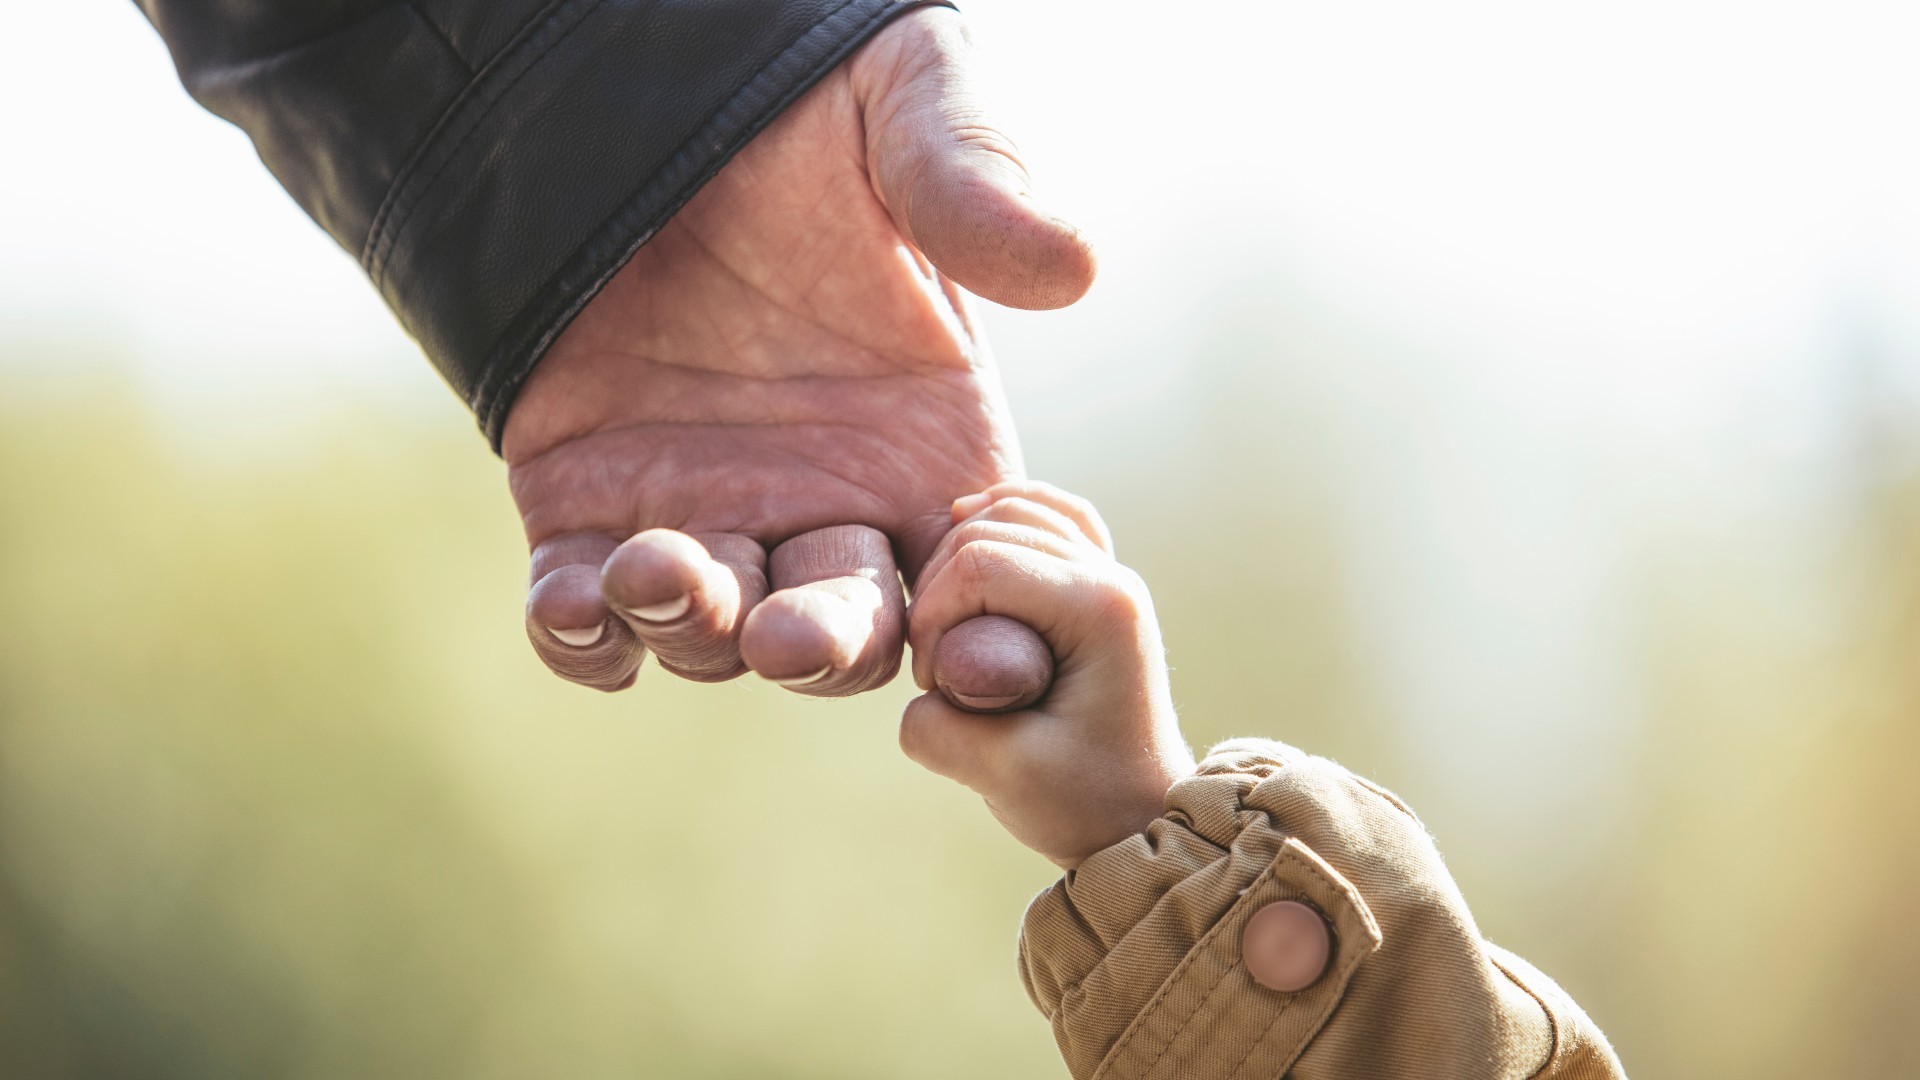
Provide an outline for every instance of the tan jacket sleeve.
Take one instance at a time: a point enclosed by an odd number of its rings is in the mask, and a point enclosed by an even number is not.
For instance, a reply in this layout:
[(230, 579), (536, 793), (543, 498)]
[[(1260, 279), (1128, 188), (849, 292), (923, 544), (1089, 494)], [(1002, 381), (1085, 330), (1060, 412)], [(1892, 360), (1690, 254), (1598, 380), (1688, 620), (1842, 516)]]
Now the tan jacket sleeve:
[[(1026, 915), (1020, 947), (1022, 975), (1030, 995), (1046, 1017), (1075, 1080), (1322, 1080), (1326, 1078), (1624, 1078), (1625, 1074), (1603, 1034), (1560, 988), (1536, 969), (1483, 939), (1425, 828), (1399, 799), (1337, 765), (1271, 741), (1248, 739), (1218, 745), (1193, 776), (1170, 789), (1166, 813), (1146, 832), (1098, 853), (1034, 901)], [(1305, 903), (1325, 918), (1332, 942), (1330, 960), (1316, 982), (1292, 994), (1256, 983), (1241, 956), (1242, 932), (1255, 913), (1281, 900)]]

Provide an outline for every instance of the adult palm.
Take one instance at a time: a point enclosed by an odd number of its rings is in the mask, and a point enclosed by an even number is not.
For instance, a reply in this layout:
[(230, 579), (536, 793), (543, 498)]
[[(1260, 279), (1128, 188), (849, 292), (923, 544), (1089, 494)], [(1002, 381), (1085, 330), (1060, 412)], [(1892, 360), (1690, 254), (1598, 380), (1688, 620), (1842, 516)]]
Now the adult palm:
[(1076, 230), (1038, 208), (1012, 144), (986, 120), (968, 81), (966, 35), (952, 11), (925, 8), (901, 18), (799, 100), (707, 184), (605, 287), (551, 347), (509, 414), (503, 447), (533, 553), (527, 629), (539, 655), (562, 677), (607, 690), (629, 686), (648, 648), (675, 674), (711, 682), (754, 670), (807, 694), (848, 695), (888, 681), (899, 665), (904, 619), (898, 567), (912, 577), (950, 526), (951, 500), (1021, 474), (1017, 444), (986, 344), (969, 314), (963, 288), (1014, 307), (1051, 308), (1074, 302), (1092, 282), (1093, 256)]

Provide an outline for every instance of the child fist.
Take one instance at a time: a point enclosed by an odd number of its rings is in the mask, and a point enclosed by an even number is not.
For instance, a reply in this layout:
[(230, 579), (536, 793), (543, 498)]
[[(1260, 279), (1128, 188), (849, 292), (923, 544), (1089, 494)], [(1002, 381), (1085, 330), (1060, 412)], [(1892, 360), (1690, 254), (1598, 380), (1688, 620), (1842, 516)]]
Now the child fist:
[[(924, 569), (908, 616), (914, 679), (927, 693), (908, 704), (900, 729), (901, 748), (914, 762), (976, 790), (1013, 837), (1065, 868), (1145, 827), (1161, 813), (1167, 788), (1195, 768), (1171, 703), (1160, 635), (1145, 583), (1113, 558), (1110, 534), (1090, 503), (1045, 484), (1016, 481), (955, 501), (955, 524)], [(956, 709), (938, 690), (950, 681), (939, 659), (981, 649), (942, 650), (949, 632), (995, 636), (995, 621), (968, 622), (998, 615), (1036, 631), (1052, 654), (1053, 682), (1036, 704), (996, 716)], [(973, 700), (969, 707), (994, 708), (1031, 696), (1033, 687), (1008, 687), (1006, 702)], [(1009, 649), (1033, 639), (1002, 622)]]

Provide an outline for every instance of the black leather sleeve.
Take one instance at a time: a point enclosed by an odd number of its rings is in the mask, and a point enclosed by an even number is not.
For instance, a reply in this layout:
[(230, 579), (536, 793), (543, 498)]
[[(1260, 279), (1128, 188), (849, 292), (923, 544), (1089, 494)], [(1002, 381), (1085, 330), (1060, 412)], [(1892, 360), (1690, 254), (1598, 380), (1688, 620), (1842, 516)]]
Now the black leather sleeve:
[(166, 41), (187, 90), (204, 106), (247, 131), (266, 165), (307, 212), (360, 261), (390, 307), (474, 413), (496, 450), (512, 398), (547, 346), (605, 281), (708, 179), (777, 114), (893, 17), (927, 0), (136, 0)]

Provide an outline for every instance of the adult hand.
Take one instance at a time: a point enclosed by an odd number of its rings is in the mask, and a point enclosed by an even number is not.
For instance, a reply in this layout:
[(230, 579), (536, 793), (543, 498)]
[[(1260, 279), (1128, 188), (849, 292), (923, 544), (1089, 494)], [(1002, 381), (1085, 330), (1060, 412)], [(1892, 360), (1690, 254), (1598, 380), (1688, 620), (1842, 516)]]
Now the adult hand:
[(751, 669), (808, 695), (849, 695), (887, 682), (900, 665), (904, 613), (899, 570), (915, 576), (952, 524), (952, 499), (1022, 475), (1017, 444), (985, 342), (970, 315), (962, 288), (1006, 305), (1043, 310), (1075, 302), (1093, 281), (1094, 257), (1080, 233), (1036, 204), (1015, 148), (985, 116), (968, 80), (966, 35), (951, 10), (927, 8), (902, 17), (804, 96), (706, 185), (605, 287), (551, 347), (511, 409), (502, 446), (533, 553), (526, 629), (539, 655), (560, 676), (609, 691), (630, 686), (648, 648), (673, 673), (698, 681), (722, 681)]

